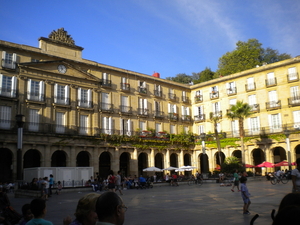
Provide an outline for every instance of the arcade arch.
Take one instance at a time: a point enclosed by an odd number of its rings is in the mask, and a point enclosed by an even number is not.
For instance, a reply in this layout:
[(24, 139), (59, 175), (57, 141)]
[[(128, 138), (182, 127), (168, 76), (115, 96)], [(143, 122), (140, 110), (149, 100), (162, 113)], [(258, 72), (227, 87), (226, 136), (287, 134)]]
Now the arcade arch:
[(76, 166), (79, 167), (89, 167), (90, 165), (90, 154), (86, 151), (82, 151), (80, 152), (79, 152), (76, 158)]
[(105, 179), (107, 178), (109, 171), (111, 168), (111, 158), (110, 153), (107, 152), (103, 152), (103, 154), (102, 152), (99, 158), (99, 176)]
[(66, 167), (66, 154), (65, 152), (61, 150), (59, 150), (55, 151), (52, 155), (51, 160), (51, 167)]
[(23, 159), (23, 168), (40, 167), (41, 165), (41, 154), (38, 150), (34, 149), (30, 149), (24, 154)]
[(142, 173), (143, 175), (143, 169), (147, 168), (148, 166), (148, 155), (145, 153), (140, 153), (138, 157), (138, 175), (139, 177)]
[(12, 179), (12, 165), (13, 155), (11, 151), (9, 149), (5, 148), (0, 148), (0, 181), (11, 181)]

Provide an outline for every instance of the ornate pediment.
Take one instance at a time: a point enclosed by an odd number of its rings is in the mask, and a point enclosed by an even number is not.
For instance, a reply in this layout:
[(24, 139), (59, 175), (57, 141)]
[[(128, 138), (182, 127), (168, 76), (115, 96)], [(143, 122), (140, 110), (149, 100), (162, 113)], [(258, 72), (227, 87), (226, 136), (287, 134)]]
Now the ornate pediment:
[(63, 29), (65, 28), (61, 28), (56, 30), (54, 30), (50, 33), (48, 37), (53, 40), (58, 41), (69, 44), (70, 45), (71, 45), (75, 46), (75, 42), (71, 36), (66, 33), (68, 32)]

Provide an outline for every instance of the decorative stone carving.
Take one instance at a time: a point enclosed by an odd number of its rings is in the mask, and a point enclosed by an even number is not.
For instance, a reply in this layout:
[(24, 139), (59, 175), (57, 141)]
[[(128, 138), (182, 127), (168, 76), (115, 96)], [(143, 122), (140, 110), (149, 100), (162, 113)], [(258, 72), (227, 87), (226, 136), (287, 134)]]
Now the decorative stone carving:
[(71, 36), (66, 33), (68, 32), (63, 29), (65, 28), (61, 28), (56, 30), (54, 30), (50, 33), (48, 37), (53, 40), (59, 41), (64, 43), (68, 43), (67, 44), (75, 46), (75, 42)]

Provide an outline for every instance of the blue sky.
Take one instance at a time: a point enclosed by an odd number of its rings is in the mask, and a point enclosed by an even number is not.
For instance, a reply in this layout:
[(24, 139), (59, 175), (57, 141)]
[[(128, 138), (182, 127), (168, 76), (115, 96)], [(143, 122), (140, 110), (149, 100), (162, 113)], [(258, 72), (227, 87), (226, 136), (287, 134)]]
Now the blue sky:
[(54, 0), (50, 1), (30, 0), (0, 0), (1, 6), (0, 18), (1, 24), (0, 39), (7, 41), (38, 47), (38, 37), (47, 37), (54, 30), (63, 27), (74, 40), (75, 44), (84, 48), (82, 56), (86, 59), (113, 66), (150, 75), (155, 71), (160, 73), (162, 78), (174, 76), (179, 73), (185, 73), (190, 75), (194, 72), (200, 72), (209, 66), (214, 72), (218, 66), (218, 59), (227, 52), (234, 50), (236, 41), (246, 41), (251, 38), (256, 38), (266, 47), (277, 49), (281, 53), (288, 53), (294, 57), (300, 54), (300, 0), (173, 0)]

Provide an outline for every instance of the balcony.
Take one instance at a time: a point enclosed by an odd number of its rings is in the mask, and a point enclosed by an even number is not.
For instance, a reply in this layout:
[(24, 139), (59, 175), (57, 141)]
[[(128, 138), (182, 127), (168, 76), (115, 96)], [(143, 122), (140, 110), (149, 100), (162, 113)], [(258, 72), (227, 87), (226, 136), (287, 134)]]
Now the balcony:
[(120, 108), (120, 113), (123, 114), (131, 115), (132, 113), (132, 107), (128, 106), (121, 105)]
[(156, 90), (154, 90), (154, 96), (158, 97), (162, 97), (162, 91)]
[(78, 107), (83, 108), (92, 108), (92, 101), (84, 100), (78, 100)]
[(205, 120), (205, 114), (198, 114), (200, 115), (195, 115), (194, 117), (194, 121), (198, 123), (199, 122), (204, 122)]
[(181, 117), (181, 121), (184, 122), (191, 122), (191, 116), (189, 115), (182, 115)]
[(210, 94), (210, 99), (215, 99), (219, 98), (219, 92), (217, 91), (212, 91)]
[(203, 96), (201, 95), (197, 95), (194, 97), (195, 103), (198, 103), (203, 102)]
[(129, 92), (130, 90), (130, 84), (128, 83), (122, 83), (120, 84), (121, 88), (121, 91), (124, 91)]
[(2, 62), (1, 64), (3, 69), (10, 69), (14, 70), (16, 67), (16, 63), (11, 60), (3, 59), (2, 58)]
[(288, 98), (288, 103), (289, 107), (294, 106), (300, 106), (300, 95), (298, 96), (293, 96), (295, 97)]
[(178, 114), (176, 113), (168, 113), (168, 119), (171, 121), (178, 121)]
[(154, 118), (157, 119), (164, 119), (164, 112), (160, 111), (154, 111)]
[(105, 79), (101, 79), (100, 84), (102, 87), (109, 87), (110, 89), (111, 85), (111, 80)]
[(106, 103), (102, 103), (101, 102), (99, 111), (102, 112), (108, 113), (112, 113), (114, 112), (113, 105), (114, 104)]
[(58, 105), (69, 105), (70, 103), (70, 98), (66, 98), (63, 96), (54, 96), (54, 103)]
[(251, 109), (251, 112), (255, 113), (259, 113), (260, 107), (259, 109), (259, 104), (252, 104), (254, 105), (250, 105)]
[(138, 112), (137, 113), (139, 117), (148, 117), (149, 115), (149, 109), (143, 108), (138, 108)]
[(138, 92), (141, 94), (147, 94), (147, 88), (143, 87), (138, 86), (140, 87), (138, 87)]
[(251, 91), (255, 91), (256, 89), (256, 84), (254, 83), (249, 83), (245, 85), (245, 88), (247, 92)]
[(281, 108), (281, 100), (277, 101), (274, 101), (266, 102), (266, 107), (267, 111), (279, 109)]
[(210, 118), (214, 118), (218, 117), (220, 120), (222, 117), (222, 111), (217, 111), (213, 112), (210, 112)]
[(9, 88), (1, 88), (0, 86), (0, 96), (11, 98), (16, 98), (17, 96), (17, 90)]
[(265, 80), (266, 86), (267, 87), (272, 87), (277, 85), (277, 81), (276, 78), (270, 78)]
[(233, 95), (237, 94), (237, 88), (235, 87), (230, 87), (232, 88), (228, 88), (227, 91), (227, 95), (230, 95), (228, 96)]
[(288, 82), (292, 82), (299, 81), (299, 77), (298, 73), (290, 73), (292, 74), (288, 74), (287, 77)]
[(40, 102), (44, 102), (45, 95), (40, 93), (41, 92), (27, 92), (27, 100), (32, 101)]
[(170, 93), (168, 93), (168, 95), (169, 99), (175, 101), (176, 99), (176, 94)]
[(189, 97), (185, 96), (182, 96), (182, 102), (187, 103), (189, 103)]

